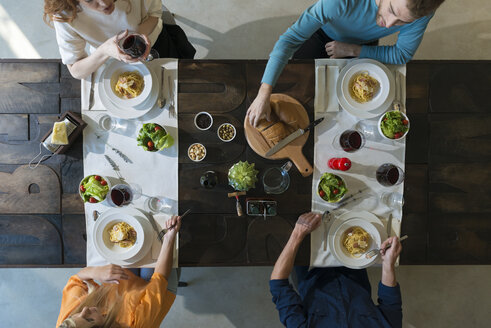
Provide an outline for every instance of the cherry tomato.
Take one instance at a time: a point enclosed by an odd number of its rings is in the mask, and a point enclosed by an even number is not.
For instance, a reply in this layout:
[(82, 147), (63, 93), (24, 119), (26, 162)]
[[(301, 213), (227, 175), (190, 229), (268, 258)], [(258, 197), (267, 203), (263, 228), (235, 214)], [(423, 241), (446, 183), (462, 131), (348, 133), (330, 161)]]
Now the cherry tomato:
[(148, 149), (149, 151), (153, 151), (154, 149), (154, 147), (148, 147)]
[(325, 196), (325, 194), (324, 190), (320, 190), (319, 193), (320, 196), (323, 197)]
[(333, 195), (334, 193), (335, 195), (339, 193), (339, 189), (334, 189), (333, 191)]
[(159, 126), (155, 126), (154, 130), (157, 131), (161, 130), (163, 129)]
[(89, 200), (90, 203), (97, 203), (97, 201), (94, 197), (90, 197)]
[(103, 186), (107, 185), (107, 181), (105, 180), (103, 180), (99, 183)]
[(407, 121), (409, 120), (403, 119), (402, 121), (403, 125), (408, 125), (409, 122)]
[(147, 146), (150, 148), (153, 148), (154, 146), (153, 140), (152, 142), (151, 140), (147, 142)]
[(94, 176), (95, 180), (100, 181), (101, 179), (101, 177), (97, 175)]
[(401, 138), (403, 134), (400, 132), (398, 132), (394, 134), (394, 138), (397, 139)]
[(80, 190), (81, 192), (85, 192), (86, 190), (84, 186), (82, 185), (80, 185)]
[(387, 121), (387, 117), (386, 116), (383, 120), (383, 121)]

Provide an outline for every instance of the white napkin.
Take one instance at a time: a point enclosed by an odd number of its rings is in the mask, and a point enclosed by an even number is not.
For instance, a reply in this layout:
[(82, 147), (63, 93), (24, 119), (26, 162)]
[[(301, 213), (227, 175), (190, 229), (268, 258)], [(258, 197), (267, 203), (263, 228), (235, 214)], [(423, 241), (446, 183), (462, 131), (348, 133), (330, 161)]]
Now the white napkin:
[[(158, 227), (159, 231), (164, 229), (165, 225), (165, 221), (171, 218), (171, 215), (161, 213), (153, 215), (154, 220), (155, 220)], [(152, 261), (156, 261), (158, 258), (161, 249), (161, 245), (160, 241), (156, 238), (154, 240), (151, 250), (151, 257)], [(173, 263), (173, 268), (178, 268), (178, 248), (179, 234), (177, 234), (174, 248)], [(157, 233), (155, 233), (155, 238), (157, 237)], [(152, 264), (155, 266), (155, 263)]]
[(326, 66), (326, 75), (325, 90), (330, 90), (327, 94), (327, 112), (338, 112), (340, 108), (338, 101), (336, 90), (336, 85), (339, 74), (339, 66)]
[(326, 87), (325, 89), (326, 81), (325, 83), (326, 75), (326, 66), (321, 65), (316, 67), (315, 77), (315, 99), (314, 106), (315, 112), (324, 112), (326, 108), (325, 105), (325, 93)]

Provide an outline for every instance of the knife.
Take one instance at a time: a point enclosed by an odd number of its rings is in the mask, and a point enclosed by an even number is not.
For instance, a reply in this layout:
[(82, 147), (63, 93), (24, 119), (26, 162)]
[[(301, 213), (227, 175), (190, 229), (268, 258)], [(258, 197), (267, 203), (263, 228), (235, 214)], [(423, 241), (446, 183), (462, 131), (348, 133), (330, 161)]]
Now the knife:
[(165, 68), (163, 67), (161, 67), (161, 84), (159, 92), (158, 104), (160, 108), (162, 108), (164, 107), (166, 103), (166, 99), (163, 95), (164, 84)]
[(93, 107), (94, 103), (94, 95), (95, 77), (95, 70), (91, 75), (91, 82), (89, 98), (89, 103), (88, 110), (89, 110)]
[(299, 129), (294, 132), (279, 142), (270, 149), (264, 156), (269, 157), (277, 152), (283, 148), (291, 142), (305, 133), (310, 130), (321, 122), (322, 122), (324, 118), (323, 117), (321, 118), (316, 120), (312, 122), (304, 129)]
[(391, 236), (391, 232), (392, 218), (392, 214), (390, 214), (388, 219), (387, 226), (387, 234), (389, 238)]
[(156, 233), (157, 234), (157, 238), (161, 243), (161, 241), (158, 236), (159, 236), (160, 232), (156, 223), (155, 220), (152, 215), (147, 215), (148, 218), (151, 224), (153, 229)]

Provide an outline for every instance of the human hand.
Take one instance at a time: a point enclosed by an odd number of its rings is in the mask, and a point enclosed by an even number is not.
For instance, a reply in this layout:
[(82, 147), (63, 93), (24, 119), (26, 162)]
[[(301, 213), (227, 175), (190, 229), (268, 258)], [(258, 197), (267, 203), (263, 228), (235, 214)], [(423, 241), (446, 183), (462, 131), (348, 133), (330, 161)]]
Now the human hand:
[(301, 239), (302, 237), (302, 239), (313, 231), (318, 228), (321, 222), (321, 216), (322, 215), (311, 212), (307, 213), (305, 213), (299, 216), (294, 228), (294, 233), (298, 234)]
[(361, 51), (361, 46), (356, 44), (352, 44), (336, 41), (333, 41), (326, 43), (325, 48), (327, 54), (332, 58), (358, 57)]
[[(394, 236), (395, 237), (390, 237), (386, 240), (384, 241), (380, 247), (380, 252), (383, 262), (383, 266), (389, 267), (393, 267), (394, 266), (397, 259), (401, 252), (402, 248), (402, 246), (400, 242), (398, 237)], [(390, 244), (391, 246), (387, 250), (383, 250)]]
[(144, 40), (147, 46), (145, 52), (139, 59), (139, 60), (144, 61), (146, 60), (151, 50), (151, 43), (148, 37), (144, 34), (140, 34)]
[(170, 220), (169, 218), (165, 223), (164, 228), (166, 231), (165, 236), (164, 234), (164, 239), (174, 238), (177, 234), (177, 233), (180, 229), (181, 225), (181, 217), (179, 216), (172, 216)]
[[(126, 30), (121, 33), (112, 37), (107, 40), (101, 45), (103, 53), (108, 56), (127, 63), (135, 62), (139, 60), (138, 58), (134, 58), (120, 50), (118, 45), (120, 40), (124, 39), (128, 34), (128, 30)], [(148, 55), (149, 47), (147, 47), (146, 55)], [(149, 39), (147, 37), (146, 41)]]
[(129, 277), (121, 266), (113, 264), (109, 264), (104, 266), (92, 267), (94, 271), (93, 274), (94, 279), (99, 281), (103, 283), (108, 283), (119, 284), (119, 280), (128, 280)]
[(265, 118), (270, 121), (271, 110), (270, 103), (270, 99), (272, 88), (270, 85), (263, 83), (260, 88), (258, 94), (247, 111), (246, 117), (249, 121), (252, 126), (256, 127), (260, 119)]

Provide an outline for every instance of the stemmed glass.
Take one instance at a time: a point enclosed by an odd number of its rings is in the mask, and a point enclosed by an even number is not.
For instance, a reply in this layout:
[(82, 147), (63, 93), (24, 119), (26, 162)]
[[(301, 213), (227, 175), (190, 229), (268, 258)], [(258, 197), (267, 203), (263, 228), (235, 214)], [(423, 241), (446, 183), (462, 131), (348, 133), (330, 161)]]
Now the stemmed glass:
[[(145, 59), (141, 58), (145, 53), (150, 46), (145, 40), (142, 35), (135, 32), (129, 31), (127, 35), (119, 39), (118, 44), (119, 49), (123, 52), (129, 55), (134, 58), (146, 61), (150, 61), (154, 59), (159, 58), (159, 54), (157, 50), (151, 48), (148, 55)], [(121, 31), (118, 36), (125, 32), (126, 31)]]

